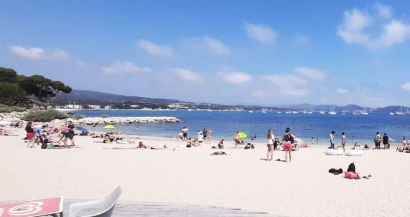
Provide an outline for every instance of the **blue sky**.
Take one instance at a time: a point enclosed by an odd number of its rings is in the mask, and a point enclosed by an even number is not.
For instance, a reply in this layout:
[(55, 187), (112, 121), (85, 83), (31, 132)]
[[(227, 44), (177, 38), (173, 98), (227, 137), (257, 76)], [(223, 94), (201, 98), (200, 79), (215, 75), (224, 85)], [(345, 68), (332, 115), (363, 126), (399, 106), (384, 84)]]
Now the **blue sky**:
[(377, 107), (392, 105), (410, 106), (410, 4), (406, 1), (320, 1), (316, 0), (282, 1), (159, 1), (155, 0), (143, 1), (40, 1), (0, 0), (0, 66), (13, 68), (20, 74), (30, 75), (40, 74), (55, 80), (61, 80), (76, 89), (90, 90), (148, 97), (177, 99), (186, 101), (228, 104), (248, 104), (272, 106), (301, 103), (346, 105), (352, 103), (364, 106)]

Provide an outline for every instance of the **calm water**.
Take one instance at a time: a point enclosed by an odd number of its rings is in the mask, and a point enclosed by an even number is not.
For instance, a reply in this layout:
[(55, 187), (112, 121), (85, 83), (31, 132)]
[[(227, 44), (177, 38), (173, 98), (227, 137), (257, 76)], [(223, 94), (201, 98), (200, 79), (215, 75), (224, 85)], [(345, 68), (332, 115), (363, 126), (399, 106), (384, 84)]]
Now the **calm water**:
[[(388, 114), (380, 113), (371, 113), (368, 115), (339, 114), (335, 115), (321, 114), (305, 114), (301, 113), (295, 114), (290, 114), (271, 112), (266, 113), (256, 112), (252, 113), (246, 112), (190, 111), (147, 111), (125, 110), (103, 110), (99, 111), (80, 111), (75, 113), (89, 117), (98, 117), (105, 114), (111, 117), (144, 116), (158, 117), (169, 116), (175, 117), (185, 121), (181, 123), (169, 124), (151, 124), (117, 125), (116, 130), (126, 133), (130, 133), (140, 135), (174, 137), (181, 131), (182, 127), (186, 126), (190, 130), (188, 136), (197, 137), (197, 131), (206, 128), (212, 128), (214, 140), (223, 138), (231, 140), (233, 135), (236, 131), (244, 132), (250, 136), (257, 135), (257, 142), (265, 142), (266, 133), (269, 128), (273, 128), (275, 136), (282, 136), (286, 127), (290, 127), (292, 133), (309, 143), (311, 137), (318, 137), (320, 142), (328, 142), (328, 136), (331, 131), (335, 131), (337, 144), (341, 137), (341, 131), (346, 133), (348, 140), (348, 144), (352, 144), (353, 140), (352, 136), (362, 144), (367, 143), (371, 145), (376, 132), (385, 133), (391, 138), (400, 143), (403, 137), (410, 138), (410, 115), (402, 116), (392, 116)], [(99, 127), (85, 126), (90, 130), (101, 130), (103, 127)], [(391, 145), (399, 145), (394, 143)]]

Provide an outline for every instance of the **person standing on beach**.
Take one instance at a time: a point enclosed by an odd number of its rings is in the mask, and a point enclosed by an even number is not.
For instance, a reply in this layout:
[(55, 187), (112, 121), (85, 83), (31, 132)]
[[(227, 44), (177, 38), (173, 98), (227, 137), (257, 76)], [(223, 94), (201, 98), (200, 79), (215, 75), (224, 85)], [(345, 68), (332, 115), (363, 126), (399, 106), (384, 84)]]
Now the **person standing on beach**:
[(282, 141), (286, 141), (285, 142), (283, 146), (283, 147), (285, 151), (285, 162), (288, 162), (288, 158), (289, 158), (289, 162), (291, 162), (291, 157), (292, 145), (294, 141), (294, 137), (296, 137), (290, 133), (290, 129), (288, 126), (285, 131), (285, 133), (282, 138)]
[(187, 129), (185, 125), (182, 129), (183, 139), (184, 141), (188, 139), (188, 133), (187, 135), (188, 131), (188, 127)]
[(380, 136), (379, 132), (377, 132), (374, 140), (375, 146), (376, 149), (380, 149), (380, 145), (382, 140), (381, 134)]
[(233, 137), (235, 145), (235, 148), (237, 148), (237, 144), (238, 145), (240, 141), (239, 142), (240, 137), (239, 136), (239, 132), (236, 132)]
[(32, 127), (32, 123), (33, 122), (29, 121), (26, 126), (25, 128), (26, 132), (26, 136), (28, 141), (27, 142), (27, 148), (32, 148), (34, 144), (34, 131)]
[(311, 140), (311, 144), (312, 146), (314, 142), (314, 138), (312, 136), (311, 138), (310, 142)]
[(335, 131), (333, 131), (329, 134), (330, 144), (330, 148), (333, 149), (334, 149), (334, 143)]
[(212, 130), (210, 127), (207, 131), (207, 143), (211, 143), (212, 141), (211, 142), (212, 138)]
[(384, 149), (389, 149), (390, 148), (389, 145), (390, 147), (389, 142), (389, 138), (385, 132), (382, 140), (384, 145)]
[(207, 134), (208, 132), (206, 128), (204, 128), (202, 132), (204, 142), (205, 141), (206, 141), (208, 135)]
[(346, 136), (344, 132), (342, 132), (342, 142), (343, 152), (345, 152), (345, 148), (346, 142), (347, 138), (346, 140)]
[(267, 135), (267, 149), (268, 147), (267, 154), (267, 159), (265, 160), (270, 161), (272, 161), (273, 160), (274, 140), (273, 130), (271, 129), (269, 129)]

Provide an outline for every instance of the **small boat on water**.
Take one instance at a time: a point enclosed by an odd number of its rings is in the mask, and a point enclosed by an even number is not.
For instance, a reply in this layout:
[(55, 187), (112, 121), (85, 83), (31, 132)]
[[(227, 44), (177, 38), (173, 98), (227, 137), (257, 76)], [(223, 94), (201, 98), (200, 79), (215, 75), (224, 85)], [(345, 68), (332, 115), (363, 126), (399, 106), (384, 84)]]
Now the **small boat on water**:
[(404, 113), (401, 106), (401, 110), (399, 111), (394, 112), (395, 115), (405, 115), (405, 111)]

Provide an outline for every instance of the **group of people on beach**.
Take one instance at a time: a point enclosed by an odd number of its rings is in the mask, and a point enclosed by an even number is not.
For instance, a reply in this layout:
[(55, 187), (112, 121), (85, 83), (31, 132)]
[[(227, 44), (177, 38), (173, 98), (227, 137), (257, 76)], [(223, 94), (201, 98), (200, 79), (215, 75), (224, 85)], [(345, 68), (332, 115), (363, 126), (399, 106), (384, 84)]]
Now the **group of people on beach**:
[[(291, 162), (292, 154), (291, 156), (292, 149), (296, 148), (295, 147), (294, 140), (297, 137), (291, 133), (289, 128), (288, 126), (285, 130), (285, 134), (283, 135), (281, 140), (283, 141), (283, 149), (285, 152), (285, 158), (284, 162)], [(268, 161), (272, 161), (273, 159), (273, 153), (275, 149), (276, 151), (278, 147), (281, 143), (280, 144), (279, 138), (275, 137), (272, 129), (269, 129), (266, 136), (267, 140), (267, 156), (266, 160)]]
[[(356, 140), (354, 144), (352, 148), (353, 149), (359, 150), (380, 149), (390, 149), (390, 139), (387, 134), (388, 133), (384, 133), (383, 136), (378, 132), (376, 132), (376, 134), (373, 141), (374, 141), (374, 145), (372, 148), (370, 145), (366, 144), (362, 147), (360, 145)], [(341, 144), (336, 146), (335, 145), (335, 131), (332, 131), (329, 135), (329, 139), (330, 145), (329, 149), (337, 149), (342, 148), (344, 152), (345, 151), (345, 147), (347, 143), (347, 138), (344, 132), (341, 133)], [(406, 138), (404, 135), (402, 145), (403, 143), (403, 147), (397, 147), (396, 151), (398, 151), (402, 152), (408, 150), (410, 150), (410, 141), (406, 140)], [(353, 141), (355, 137), (353, 135)], [(383, 147), (380, 145), (383, 144)]]
[[(48, 125), (37, 125), (33, 124), (30, 120), (25, 127), (27, 143), (27, 147), (30, 148), (41, 145), (42, 150), (48, 148), (48, 143), (57, 144), (63, 141), (65, 148), (73, 147), (75, 146), (74, 137), (75, 136), (74, 129), (75, 128), (74, 124), (70, 121), (67, 122), (67, 128), (49, 128)], [(71, 141), (71, 146), (67, 144), (69, 138)]]
[(188, 133), (189, 129), (185, 126), (184, 126), (179, 134), (178, 133), (178, 138), (184, 141), (187, 141), (187, 147), (190, 147), (195, 146), (193, 147), (200, 146), (200, 145), (202, 142), (211, 143), (212, 139), (212, 129), (210, 128), (205, 128), (202, 130), (198, 130), (197, 134), (197, 138), (196, 138), (192, 140), (191, 137), (188, 137)]

